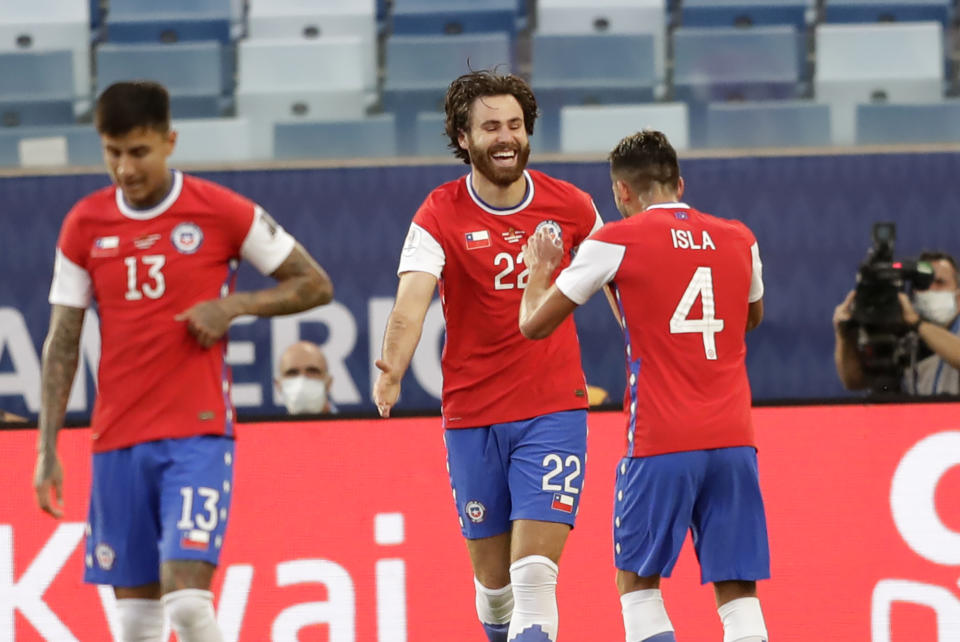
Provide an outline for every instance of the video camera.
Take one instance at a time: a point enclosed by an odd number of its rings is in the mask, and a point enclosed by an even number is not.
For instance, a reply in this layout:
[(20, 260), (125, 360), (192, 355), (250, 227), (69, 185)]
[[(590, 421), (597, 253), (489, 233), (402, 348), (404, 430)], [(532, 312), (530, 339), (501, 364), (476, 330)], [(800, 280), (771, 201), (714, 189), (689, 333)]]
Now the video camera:
[(873, 392), (899, 392), (905, 370), (916, 357), (916, 338), (904, 321), (901, 306), (898, 299), (899, 293), (905, 292), (907, 283), (916, 291), (929, 288), (933, 280), (932, 266), (926, 261), (894, 260), (894, 246), (896, 232), (894, 223), (875, 223), (872, 230), (872, 245), (858, 271), (850, 327), (856, 328), (857, 348), (864, 379)]

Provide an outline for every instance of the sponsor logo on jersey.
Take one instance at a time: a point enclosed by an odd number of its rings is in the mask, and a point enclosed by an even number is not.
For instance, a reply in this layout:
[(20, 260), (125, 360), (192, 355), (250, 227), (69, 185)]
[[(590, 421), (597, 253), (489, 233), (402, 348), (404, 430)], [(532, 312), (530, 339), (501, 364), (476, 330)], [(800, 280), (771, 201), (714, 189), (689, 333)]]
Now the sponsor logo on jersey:
[(465, 511), (469, 519), (474, 523), (480, 523), (484, 521), (486, 512), (484, 504), (476, 500), (470, 500), (465, 507)]
[(260, 222), (266, 227), (271, 238), (275, 237), (278, 231), (279, 227), (278, 223), (265, 211), (261, 209), (260, 212)]
[(133, 243), (136, 248), (140, 250), (150, 249), (161, 237), (161, 234), (156, 234), (143, 235), (134, 239)]
[(208, 550), (210, 541), (210, 536), (209, 532), (197, 529), (192, 530), (181, 533), (180, 547), (184, 549), (204, 551)]
[(465, 234), (466, 248), (467, 250), (471, 250), (489, 247), (491, 244), (489, 233), (486, 229), (481, 231), (469, 232)]
[(551, 504), (552, 509), (561, 511), (567, 513), (573, 513), (574, 497), (565, 494), (555, 493), (553, 497), (552, 506)]
[(187, 254), (191, 254), (197, 251), (201, 245), (203, 240), (203, 233), (200, 227), (194, 223), (190, 222), (185, 222), (177, 225), (173, 230), (171, 234), (171, 241), (174, 246), (180, 253)]
[(98, 564), (101, 569), (109, 571), (112, 567), (116, 558), (115, 551), (108, 544), (102, 543), (98, 543), (95, 548), (95, 556)]
[(118, 254), (119, 244), (119, 236), (108, 236), (95, 239), (91, 253), (91, 257), (99, 257), (112, 256)]
[(507, 232), (503, 232), (502, 235), (505, 240), (510, 243), (517, 243), (521, 241), (525, 231), (520, 230), (516, 230), (511, 227)]
[(556, 221), (549, 219), (540, 222), (536, 227), (534, 234), (535, 234), (545, 227), (550, 238), (556, 241), (562, 241), (562, 228)]

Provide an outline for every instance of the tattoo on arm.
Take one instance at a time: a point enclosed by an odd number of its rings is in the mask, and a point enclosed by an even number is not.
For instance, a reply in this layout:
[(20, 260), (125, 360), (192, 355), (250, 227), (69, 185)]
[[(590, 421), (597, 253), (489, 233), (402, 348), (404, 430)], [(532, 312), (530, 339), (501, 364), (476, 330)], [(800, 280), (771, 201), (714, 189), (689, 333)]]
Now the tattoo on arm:
[(333, 287), (329, 277), (323, 268), (297, 243), (287, 259), (270, 275), (279, 282), (274, 287), (253, 292), (237, 293), (231, 296), (237, 301), (240, 314), (251, 314), (259, 316), (274, 316), (294, 313), (327, 303), (333, 298)]
[(38, 449), (55, 449), (57, 432), (62, 425), (71, 388), (78, 364), (80, 340), (85, 309), (54, 304), (52, 312), (49, 331), (43, 346), (41, 385), (41, 407), (38, 425), (39, 429)]

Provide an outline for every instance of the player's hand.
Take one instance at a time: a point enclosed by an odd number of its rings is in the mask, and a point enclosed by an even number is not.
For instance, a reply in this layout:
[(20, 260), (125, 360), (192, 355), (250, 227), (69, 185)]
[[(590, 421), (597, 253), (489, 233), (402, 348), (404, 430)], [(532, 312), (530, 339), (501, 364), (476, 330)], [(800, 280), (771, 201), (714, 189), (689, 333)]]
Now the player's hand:
[(175, 320), (186, 322), (188, 330), (204, 348), (209, 348), (219, 341), (228, 330), (232, 317), (227, 310), (223, 299), (214, 299), (198, 303), (175, 316)]
[(913, 325), (919, 322), (921, 316), (919, 316), (907, 295), (902, 292), (898, 293), (898, 298), (901, 306), (904, 322), (908, 325)]
[(38, 453), (33, 482), (39, 507), (44, 511), (58, 519), (63, 516), (63, 497), (62, 493), (63, 473), (59, 458), (56, 452), (46, 452), (42, 451)]
[(851, 290), (847, 295), (842, 303), (835, 308), (833, 316), (833, 325), (836, 333), (841, 332), (844, 324), (852, 318), (852, 307), (855, 291)]
[(376, 367), (381, 371), (375, 383), (373, 393), (373, 399), (381, 417), (389, 417), (391, 409), (398, 399), (400, 391), (401, 383), (393, 369), (388, 363), (382, 360), (377, 360), (375, 363)]
[(552, 274), (563, 259), (563, 245), (561, 239), (550, 234), (546, 228), (542, 228), (534, 234), (522, 248), (524, 263), (531, 272), (538, 270), (544, 270)]

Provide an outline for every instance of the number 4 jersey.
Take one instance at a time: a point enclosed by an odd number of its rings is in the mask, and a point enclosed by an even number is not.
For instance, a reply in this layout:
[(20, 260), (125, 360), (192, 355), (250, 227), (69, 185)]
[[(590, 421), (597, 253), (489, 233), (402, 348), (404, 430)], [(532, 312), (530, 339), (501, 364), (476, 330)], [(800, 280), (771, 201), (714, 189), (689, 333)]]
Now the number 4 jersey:
[(605, 283), (611, 282), (624, 322), (627, 381), (624, 404), (627, 417), (628, 456), (647, 456), (673, 452), (755, 445), (751, 416), (751, 397), (745, 362), (745, 331), (750, 303), (762, 299), (763, 287), (758, 247), (753, 234), (744, 224), (707, 215), (680, 203), (656, 205), (627, 219), (609, 223), (584, 242), (571, 266), (557, 278), (556, 287), (575, 303), (582, 304)]
[(116, 187), (103, 188), (78, 202), (65, 218), (58, 243), (49, 303), (84, 308), (95, 302), (99, 313), (101, 352), (98, 374), (98, 394), (92, 418), (93, 452), (101, 452), (153, 440), (207, 434), (233, 434), (233, 408), (230, 399), (231, 376), (225, 360), (226, 338), (206, 350), (189, 333), (185, 324), (174, 317), (199, 302), (225, 296), (233, 290), (239, 258), (247, 259), (263, 274), (273, 273), (292, 251), (295, 241), (257, 205), (224, 187), (173, 171), (171, 191), (157, 206), (143, 210), (129, 207)]
[(566, 319), (548, 339), (533, 342), (521, 336), (518, 323), (519, 307), (527, 277), (521, 249), (526, 240), (542, 226), (561, 238), (566, 251), (561, 268), (569, 264), (571, 251), (602, 223), (590, 197), (572, 185), (532, 170), (524, 172), (527, 192), (518, 207), (500, 210), (483, 202), (473, 190), (470, 175), (442, 185), (431, 192), (414, 217), (402, 253), (398, 273), (416, 270), (437, 276), (446, 325), (446, 339), (442, 354), (444, 427), (467, 428), (521, 420), (553, 412), (587, 407), (586, 390), (573, 318)]

